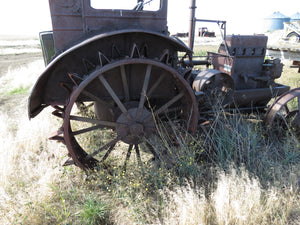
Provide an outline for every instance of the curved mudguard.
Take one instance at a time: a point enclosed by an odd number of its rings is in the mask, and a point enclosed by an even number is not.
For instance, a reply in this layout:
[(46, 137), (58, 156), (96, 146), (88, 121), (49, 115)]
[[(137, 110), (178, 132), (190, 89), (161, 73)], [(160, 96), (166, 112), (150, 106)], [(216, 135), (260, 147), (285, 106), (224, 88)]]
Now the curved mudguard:
[[(120, 30), (101, 34), (88, 38), (68, 49), (59, 55), (47, 66), (45, 70), (40, 76), (34, 86), (29, 98), (28, 107), (29, 118), (32, 118), (39, 114), (44, 108), (50, 105), (54, 106), (59, 105), (65, 106), (72, 90), (75, 85), (68, 74), (77, 74), (81, 76), (88, 75), (90, 71), (101, 64), (99, 59), (103, 58), (102, 63), (108, 63), (109, 60), (114, 59), (114, 60), (126, 57), (145, 57), (158, 60), (166, 49), (170, 58), (177, 57), (177, 51), (184, 52), (191, 56), (192, 51), (182, 42), (172, 37), (157, 32), (153, 32), (146, 30), (128, 29), (126, 30)], [(175, 67), (177, 65), (170, 65)]]

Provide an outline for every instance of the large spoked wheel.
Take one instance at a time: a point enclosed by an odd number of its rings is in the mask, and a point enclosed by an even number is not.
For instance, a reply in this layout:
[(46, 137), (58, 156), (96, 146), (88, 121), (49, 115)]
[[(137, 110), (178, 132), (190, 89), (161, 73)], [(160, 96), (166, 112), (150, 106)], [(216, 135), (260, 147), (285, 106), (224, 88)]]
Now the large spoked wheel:
[[(174, 123), (179, 124), (192, 132), (196, 129), (198, 120), (197, 103), (193, 92), (188, 84), (176, 70), (166, 64), (153, 60), (140, 58), (136, 59), (129, 58), (110, 63), (100, 68), (96, 69), (83, 79), (73, 91), (64, 112), (63, 132), (64, 140), (70, 155), (76, 165), (85, 170), (96, 168), (99, 163), (109, 159), (113, 153), (117, 146), (127, 149), (124, 164), (125, 167), (129, 159), (133, 150), (135, 150), (138, 161), (141, 162), (140, 145), (144, 140), (156, 134), (156, 124), (158, 120), (170, 120)], [(86, 110), (82, 114), (79, 105), (84, 105)], [(118, 160), (122, 160), (118, 155)]]
[(300, 88), (295, 88), (297, 89), (293, 89), (286, 93), (280, 96), (269, 108), (267, 112), (265, 121), (266, 125), (270, 128), (275, 127), (276, 125), (282, 128), (291, 128), (298, 136), (300, 133)]

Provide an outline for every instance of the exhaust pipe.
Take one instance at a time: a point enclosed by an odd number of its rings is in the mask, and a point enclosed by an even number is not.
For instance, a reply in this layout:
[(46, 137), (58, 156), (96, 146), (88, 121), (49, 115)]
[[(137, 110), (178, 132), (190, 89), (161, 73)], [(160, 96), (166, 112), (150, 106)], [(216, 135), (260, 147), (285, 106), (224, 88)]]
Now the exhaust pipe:
[(190, 13), (190, 21), (189, 38), (188, 45), (191, 50), (193, 50), (194, 44), (195, 29), (195, 25), (196, 21), (195, 12), (197, 7), (196, 6), (196, 0), (191, 0)]

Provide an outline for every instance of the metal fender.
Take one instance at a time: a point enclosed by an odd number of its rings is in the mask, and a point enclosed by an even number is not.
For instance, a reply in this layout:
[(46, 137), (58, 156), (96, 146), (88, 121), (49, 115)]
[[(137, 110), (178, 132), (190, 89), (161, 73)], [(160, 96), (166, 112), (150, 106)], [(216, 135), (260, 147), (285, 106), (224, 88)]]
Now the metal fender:
[[(65, 106), (69, 99), (70, 94), (76, 86), (72, 80), (70, 74), (77, 74), (83, 77), (87, 75), (97, 67), (102, 66), (101, 64), (109, 63), (112, 60), (117, 60), (128, 57), (136, 57), (135, 54), (143, 54), (143, 58), (158, 59), (167, 55), (166, 60), (170, 60), (177, 57), (177, 52), (184, 52), (190, 56), (192, 52), (184, 43), (177, 39), (161, 33), (138, 29), (128, 29), (104, 33), (92, 36), (81, 41), (56, 56), (50, 63), (39, 77), (31, 92), (28, 103), (28, 110), (29, 118), (33, 118), (41, 112), (46, 107), (50, 105), (55, 106)], [(174, 67), (178, 66), (170, 63), (170, 66)]]

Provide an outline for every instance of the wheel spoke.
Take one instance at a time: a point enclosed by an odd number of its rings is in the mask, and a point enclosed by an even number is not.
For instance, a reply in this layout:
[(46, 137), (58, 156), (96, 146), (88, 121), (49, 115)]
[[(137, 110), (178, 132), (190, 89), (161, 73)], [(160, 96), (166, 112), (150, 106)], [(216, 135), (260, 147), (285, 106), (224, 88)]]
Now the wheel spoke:
[(111, 141), (101, 147), (97, 150), (90, 154), (85, 158), (89, 159), (87, 158), (92, 158), (94, 156), (98, 154), (102, 151), (109, 147), (114, 146), (115, 146), (116, 143), (121, 140), (122, 137), (119, 136), (117, 137)]
[(126, 167), (132, 152), (133, 145), (132, 144), (130, 145), (129, 146), (126, 157), (123, 168), (124, 173), (126, 171)]
[(120, 68), (121, 72), (122, 82), (125, 96), (125, 100), (127, 103), (130, 99), (129, 90), (127, 79), (126, 76), (125, 67), (123, 64)]
[(87, 128), (83, 129), (72, 132), (72, 135), (76, 136), (77, 135), (93, 131), (94, 130), (95, 130), (99, 129), (103, 127), (102, 125), (96, 125), (98, 126), (94, 126)]
[(118, 124), (114, 122), (107, 121), (103, 121), (95, 119), (86, 118), (86, 117), (75, 116), (71, 115), (70, 118), (70, 120), (84, 122), (89, 123), (96, 124), (111, 128), (115, 128)]
[(169, 114), (167, 113), (172, 113), (179, 112), (183, 109), (180, 107), (168, 107), (168, 108), (163, 111), (163, 112)]
[(139, 118), (141, 116), (144, 104), (146, 98), (146, 94), (150, 78), (151, 71), (152, 69), (152, 65), (148, 65), (147, 67), (145, 76), (143, 86), (142, 88), (141, 95), (138, 108), (136, 115), (136, 118)]
[(112, 144), (103, 157), (101, 161), (101, 162), (105, 161), (114, 148), (117, 142), (113, 144)]
[(135, 149), (136, 153), (139, 166), (142, 168), (142, 164), (143, 166), (140, 153), (139, 146), (137, 145), (135, 145)]
[(131, 119), (131, 117), (128, 112), (127, 110), (114, 91), (111, 87), (106, 80), (103, 75), (99, 75), (98, 77), (99, 79), (102, 83), (108, 92), (111, 96), (122, 112), (123, 113), (125, 114), (128, 119)]
[(168, 108), (169, 107), (184, 96), (184, 92), (180, 92), (179, 94), (174, 97), (170, 100), (157, 110), (154, 113), (155, 117), (156, 116), (167, 110)]
[(290, 111), (286, 103), (283, 107), (284, 107), (286, 115), (288, 115)]
[(156, 81), (152, 86), (147, 93), (147, 96), (150, 97), (155, 89), (156, 89), (166, 75), (166, 73), (163, 73), (158, 79), (157, 81), (156, 79)]

